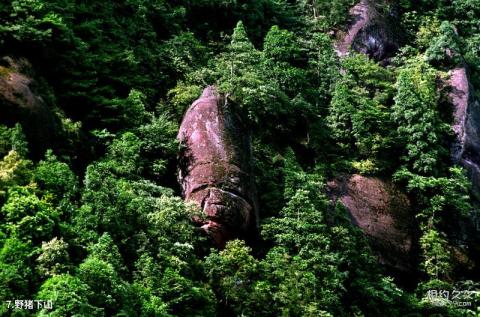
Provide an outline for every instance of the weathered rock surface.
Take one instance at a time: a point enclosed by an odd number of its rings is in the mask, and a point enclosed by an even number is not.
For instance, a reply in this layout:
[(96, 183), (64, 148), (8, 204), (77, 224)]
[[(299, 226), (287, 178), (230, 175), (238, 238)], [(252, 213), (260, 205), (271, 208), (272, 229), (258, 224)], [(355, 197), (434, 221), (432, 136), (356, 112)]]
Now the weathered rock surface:
[(193, 201), (201, 207), (209, 220), (199, 225), (211, 236), (218, 247), (222, 248), (227, 240), (239, 237), (243, 237), (256, 228), (258, 220), (255, 186), (252, 174), (250, 139), (237, 109), (233, 105), (229, 104), (223, 96), (219, 95), (214, 87), (207, 87), (199, 99), (195, 101), (187, 111), (180, 128), (178, 138), (181, 144), (179, 180), (182, 186), (184, 198), (188, 201)]
[(450, 88), (449, 97), (453, 107), (454, 119), (453, 129), (457, 138), (452, 149), (452, 157), (455, 164), (459, 164), (465, 167), (472, 182), (473, 192), (476, 197), (480, 200), (480, 103), (475, 97), (472, 87), (469, 82), (467, 71), (465, 67), (452, 69), (447, 84)]
[(328, 183), (330, 195), (335, 202), (341, 202), (347, 209), (350, 214), (353, 223), (359, 227), (367, 237), (371, 247), (378, 257), (381, 263), (400, 272), (410, 272), (414, 266), (414, 246), (418, 232), (417, 224), (411, 209), (410, 202), (407, 196), (396, 188), (392, 183), (377, 178), (358, 175), (340, 177)]
[(368, 4), (367, 0), (361, 0), (359, 3), (350, 9), (351, 21), (346, 33), (341, 36), (340, 40), (335, 44), (335, 48), (338, 56), (341, 57), (347, 56), (353, 42), (356, 37), (361, 30), (368, 24), (369, 18), (369, 11)]
[[(451, 150), (453, 162), (462, 166), (466, 169), (467, 173), (472, 185), (472, 193), (475, 199), (473, 200), (474, 208), (469, 218), (465, 219), (452, 219), (444, 230), (447, 232), (459, 250), (459, 247), (466, 250), (469, 255), (464, 257), (469, 260), (464, 263), (460, 263), (459, 267), (464, 271), (473, 268), (472, 271), (478, 271), (478, 266), (480, 262), (480, 219), (478, 210), (480, 209), (480, 102), (476, 97), (472, 86), (469, 81), (467, 68), (464, 66), (455, 68), (449, 72), (449, 78), (446, 84), (449, 89), (448, 96), (453, 107), (453, 113), (454, 117), (453, 128), (456, 137)], [(457, 257), (460, 261), (463, 257)], [(460, 254), (457, 251), (454, 255)]]
[(28, 140), (30, 149), (34, 152), (39, 152), (38, 154), (43, 155), (43, 150), (47, 148), (55, 138), (57, 126), (59, 125), (58, 120), (37, 91), (37, 82), (35, 81), (32, 67), (28, 60), (22, 58), (4, 57), (0, 59), (0, 124), (4, 124), (11, 126), (18, 122), (21, 123)]
[(385, 3), (379, 3), (369, 0), (361, 0), (358, 4), (351, 8), (350, 12), (351, 18), (351, 22), (347, 29), (346, 33), (341, 35), (335, 46), (339, 57), (347, 56), (350, 49), (367, 55), (374, 60), (386, 63), (388, 58), (393, 56), (399, 46), (400, 32), (396, 29), (394, 20), (398, 18), (397, 12), (393, 9), (388, 12), (384, 12), (376, 7)]

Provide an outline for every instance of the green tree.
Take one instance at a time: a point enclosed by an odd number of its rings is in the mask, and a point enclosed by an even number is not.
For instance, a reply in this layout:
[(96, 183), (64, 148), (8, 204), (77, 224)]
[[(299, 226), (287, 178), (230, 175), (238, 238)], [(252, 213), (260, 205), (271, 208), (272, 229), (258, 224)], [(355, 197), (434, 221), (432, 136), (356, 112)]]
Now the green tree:
[(420, 174), (437, 175), (442, 167), (443, 158), (447, 157), (448, 151), (444, 144), (451, 127), (442, 121), (439, 112), (439, 95), (436, 86), (436, 80), (437, 76), (436, 71), (422, 60), (415, 59), (400, 70), (397, 80), (397, 93), (395, 97), (395, 104), (392, 108), (392, 117), (398, 127), (397, 129), (400, 139), (405, 143), (405, 153), (402, 160), (411, 167), (413, 171)]
[(42, 242), (41, 253), (37, 259), (38, 264), (37, 268), (42, 276), (54, 276), (59, 275), (68, 271), (69, 267), (70, 261), (68, 250), (68, 244), (62, 239), (57, 239), (56, 237), (51, 240), (47, 242)]
[(35, 168), (33, 180), (43, 192), (47, 192), (53, 194), (56, 202), (61, 201), (68, 201), (74, 199), (79, 190), (79, 183), (77, 177), (70, 168), (68, 164), (60, 161), (58, 159), (51, 150), (48, 150), (45, 155), (45, 159), (39, 162)]
[(0, 5), (0, 12), (2, 12), (2, 17), (0, 21), (0, 41), (4, 44), (6, 40), (7, 43), (13, 40), (20, 42), (24, 41), (29, 42), (44, 42), (51, 38), (53, 29), (63, 26), (62, 20), (60, 16), (49, 10), (43, 2), (36, 0), (12, 0), (14, 1)]
[(306, 16), (310, 23), (313, 23), (314, 25), (322, 30), (327, 30), (334, 26), (340, 25), (346, 22), (348, 18), (348, 12), (351, 6), (353, 6), (356, 2), (349, 0), (343, 0), (334, 2), (322, 0), (303, 0), (298, 2), (298, 5), (306, 12)]
[(432, 279), (448, 278), (452, 270), (450, 254), (447, 249), (447, 242), (444, 236), (435, 229), (430, 229), (424, 233), (420, 239), (420, 246), (422, 250), (423, 256), (422, 268), (428, 275)]
[(22, 186), (29, 184), (32, 176), (32, 162), (28, 160), (21, 157), (17, 152), (12, 150), (0, 161), (0, 198), (4, 198), (9, 188), (17, 185)]
[[(393, 147), (393, 136), (391, 130), (392, 123), (390, 119), (390, 107), (393, 102), (393, 77), (391, 72), (383, 68), (363, 55), (357, 55), (346, 58), (342, 63), (344, 70), (344, 76), (336, 82), (327, 119), (327, 123), (333, 138), (350, 157), (357, 155), (362, 163), (355, 163), (352, 165), (361, 171), (359, 172), (374, 173), (382, 168), (388, 168), (389, 163), (383, 153)], [(367, 168), (359, 168), (363, 165), (365, 166), (372, 165)]]
[[(249, 39), (243, 23), (239, 21), (233, 32), (230, 43), (224, 52), (218, 55), (209, 67), (200, 69), (188, 78), (189, 90), (193, 91), (204, 85), (215, 83), (222, 93), (226, 95), (231, 103), (239, 106), (244, 112), (250, 126), (255, 130), (262, 130), (264, 135), (271, 137), (279, 133), (286, 135), (293, 130), (295, 119), (302, 116), (304, 109), (296, 109), (300, 114), (293, 118), (288, 115), (295, 111), (293, 103), (285, 91), (279, 85), (280, 81), (285, 88), (291, 89), (286, 82), (291, 78), (296, 78), (295, 81), (302, 81), (304, 76), (301, 69), (289, 66), (285, 71), (280, 64), (284, 62), (266, 58), (264, 53), (256, 49)], [(281, 40), (286, 31), (278, 31), (274, 28), (270, 38), (273, 42)], [(181, 83), (172, 93), (179, 90), (185, 83)], [(287, 43), (293, 35), (287, 32)], [(304, 107), (305, 103), (300, 102), (296, 104)], [(180, 99), (172, 96), (172, 100)], [(298, 93), (292, 94), (293, 99)], [(279, 53), (274, 56), (279, 57)]]
[(18, 122), (11, 131), (11, 146), (13, 151), (17, 152), (20, 156), (25, 157), (27, 157), (26, 156), (28, 152), (28, 144), (24, 135), (22, 127)]
[(471, 185), (463, 169), (459, 167), (449, 168), (449, 173), (442, 177), (423, 176), (415, 174), (406, 169), (401, 169), (394, 174), (394, 181), (405, 183), (407, 191), (414, 196), (419, 208), (419, 212), (417, 216), (421, 221), (421, 225), (430, 226), (441, 223), (447, 214), (459, 217), (468, 217), (472, 208), (469, 192)]
[(112, 239), (108, 233), (105, 233), (101, 236), (100, 236), (97, 243), (89, 247), (89, 251), (90, 255), (105, 262), (109, 264), (113, 267), (116, 272), (120, 273), (124, 273), (126, 269), (124, 265), (122, 257), (117, 247)]
[(11, 148), (11, 135), (10, 130), (7, 126), (1, 125), (0, 126), (0, 154), (2, 157), (8, 153), (8, 152)]
[(457, 32), (452, 24), (447, 21), (441, 23), (439, 30), (439, 35), (431, 40), (429, 46), (425, 52), (425, 60), (431, 63), (442, 63), (449, 65), (455, 66), (460, 65), (462, 61), (460, 45), (460, 41)]
[(145, 122), (146, 117), (145, 102), (146, 96), (141, 92), (133, 88), (125, 99), (115, 98), (106, 104), (106, 109), (109, 113), (104, 115), (104, 122), (108, 128), (118, 131), (118, 130), (123, 131), (139, 126)]
[(332, 40), (325, 34), (317, 32), (312, 32), (303, 38), (305, 48), (307, 52), (308, 67), (307, 68), (308, 81), (313, 91), (314, 98), (312, 102), (317, 108), (321, 107), (323, 111), (319, 113), (323, 115), (332, 95), (332, 89), (339, 76), (339, 63), (334, 49)]
[(4, 226), (6, 232), (10, 235), (25, 241), (33, 242), (34, 244), (38, 244), (45, 239), (50, 239), (54, 233), (58, 231), (59, 213), (57, 209), (44, 199), (40, 199), (27, 188), (20, 187), (10, 189), (7, 200), (0, 210), (2, 217), (5, 221)]
[(277, 26), (273, 26), (267, 34), (264, 41), (263, 52), (265, 59), (263, 68), (267, 78), (276, 82), (281, 90), (283, 90), (289, 97), (294, 97), (304, 90), (307, 85), (306, 70), (299, 67), (294, 67), (295, 63), (300, 65), (301, 51), (301, 46), (298, 40), (293, 33), (286, 30), (282, 30)]
[[(35, 249), (30, 242), (24, 242), (16, 237), (11, 237), (2, 242), (2, 247), (0, 250), (0, 297), (6, 300), (14, 300), (15, 298), (22, 297), (32, 294), (34, 285), (33, 264), (33, 256), (36, 254)], [(0, 309), (4, 310), (7, 308), (3, 304)]]
[(172, 69), (176, 74), (176, 78), (180, 79), (195, 71), (198, 66), (204, 66), (211, 57), (211, 53), (208, 49), (202, 42), (198, 40), (192, 32), (185, 32), (171, 38), (164, 43), (162, 48), (164, 56), (169, 59), (169, 65), (171, 65)]
[(212, 253), (205, 261), (206, 273), (209, 279), (210, 283), (216, 291), (222, 303), (232, 308), (233, 312), (237, 315), (251, 316), (258, 312), (257, 307), (253, 302), (255, 296), (254, 285), (259, 273), (258, 262), (251, 254), (251, 249), (245, 246), (243, 241), (235, 240), (227, 243), (226, 249), (218, 253)]
[(479, 16), (480, 10), (478, 0), (453, 0), (452, 3), (452, 7), (456, 24), (461, 34), (471, 35), (477, 33), (476, 27), (478, 26)]
[(141, 166), (140, 162), (141, 156), (140, 149), (141, 151), (141, 143), (138, 137), (131, 132), (126, 132), (119, 137), (113, 140), (112, 144), (109, 146), (106, 158), (101, 164), (106, 168), (110, 170), (114, 173), (120, 176), (134, 177), (140, 174), (141, 170)]
[(89, 304), (88, 300), (92, 295), (92, 290), (83, 282), (77, 277), (72, 276), (68, 274), (64, 274), (60, 275), (56, 275), (50, 278), (43, 283), (36, 297), (37, 299), (41, 300), (50, 299), (54, 304), (52, 310), (43, 309), (39, 312), (38, 316), (52, 316), (56, 317), (71, 316), (91, 316), (95, 317), (104, 315), (102, 310)]
[(112, 315), (116, 312), (120, 311), (122, 307), (122, 295), (126, 286), (124, 282), (120, 278), (112, 265), (94, 256), (89, 256), (79, 267), (79, 271), (78, 275), (81, 281), (87, 285), (91, 291), (88, 301), (92, 305), (101, 308), (106, 315)]
[(142, 160), (145, 164), (144, 171), (151, 177), (158, 182), (162, 181), (166, 175), (172, 168), (175, 163), (178, 149), (178, 143), (176, 139), (176, 136), (178, 132), (178, 125), (174, 122), (170, 120), (167, 116), (162, 114), (158, 116), (152, 117), (150, 122), (142, 126), (138, 130), (138, 134), (140, 139)]
[[(271, 264), (267, 260), (266, 272), (276, 272), (270, 285), (280, 285), (270, 291), (274, 294), (275, 307), (287, 315), (304, 315), (311, 311), (313, 315), (325, 312), (337, 315), (358, 310), (367, 315), (381, 315), (387, 313), (393, 315), (401, 315), (402, 292), (389, 280), (382, 277), (375, 265), (375, 261), (363, 239), (363, 235), (357, 228), (353, 228), (345, 209), (338, 206), (332, 211), (327, 198), (322, 194), (323, 180), (319, 171), (308, 173), (304, 172), (293, 159), (285, 165), (285, 196), (287, 203), (280, 213), (279, 217), (268, 219), (263, 228), (262, 235), (275, 244), (267, 256)], [(278, 262), (284, 263), (285, 273), (280, 268)], [(340, 302), (349, 302), (346, 306), (339, 305)], [(297, 296), (296, 292), (300, 292), (303, 296)], [(279, 296), (277, 302), (275, 295)], [(354, 289), (355, 295), (351, 294)]]

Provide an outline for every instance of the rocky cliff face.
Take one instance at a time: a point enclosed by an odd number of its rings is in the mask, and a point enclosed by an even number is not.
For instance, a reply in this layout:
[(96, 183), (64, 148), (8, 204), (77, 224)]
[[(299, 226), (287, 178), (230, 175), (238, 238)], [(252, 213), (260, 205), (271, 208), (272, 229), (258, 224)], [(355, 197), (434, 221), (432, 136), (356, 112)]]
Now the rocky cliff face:
[(34, 73), (31, 65), (26, 59), (9, 57), (4, 57), (0, 59), (0, 124), (4, 124), (11, 126), (18, 122), (21, 124), (29, 142), (29, 147), (33, 154), (43, 155), (43, 151), (50, 146), (52, 141), (56, 138), (59, 124), (58, 120), (51, 110), (44, 101), (37, 90), (38, 85), (34, 78)]
[(214, 87), (207, 87), (199, 99), (195, 101), (187, 111), (185, 115), (178, 134), (178, 139), (181, 144), (179, 180), (182, 186), (184, 198), (199, 205), (207, 216), (208, 220), (200, 225), (213, 239), (216, 245), (222, 248), (227, 240), (246, 235), (257, 226), (257, 206), (254, 180), (252, 175), (250, 137), (236, 108), (227, 102), (223, 96), (219, 95)]
[(353, 223), (359, 227), (365, 234), (372, 249), (378, 256), (380, 263), (403, 273), (411, 272), (414, 265), (414, 245), (418, 231), (417, 225), (407, 196), (395, 187), (392, 183), (373, 177), (367, 177), (358, 175), (340, 177), (328, 183), (330, 195), (335, 202), (341, 202), (347, 209), (350, 214)]
[(362, 0), (356, 5), (350, 9), (351, 22), (347, 29), (346, 33), (341, 35), (339, 40), (335, 44), (335, 48), (338, 56), (341, 57), (347, 56), (350, 49), (354, 40), (360, 31), (368, 24), (369, 18), (369, 9), (368, 5), (367, 0)]
[(476, 198), (480, 200), (480, 104), (475, 95), (469, 81), (466, 67), (459, 67), (450, 71), (449, 78), (447, 84), (450, 88), (449, 97), (453, 107), (454, 119), (453, 129), (456, 135), (456, 140), (452, 148), (452, 156), (454, 163), (459, 164), (465, 167), (472, 182), (472, 189)]
[[(473, 200), (474, 210), (468, 219), (455, 219), (451, 221), (446, 229), (456, 244), (464, 248), (468, 251), (468, 255), (466, 263), (463, 267), (469, 269), (470, 263), (474, 263), (478, 266), (480, 262), (480, 235), (479, 216), (478, 212), (480, 203), (480, 103), (476, 96), (468, 77), (468, 70), (466, 66), (462, 66), (454, 69), (449, 72), (449, 77), (446, 83), (449, 90), (448, 96), (452, 105), (454, 118), (453, 129), (456, 137), (451, 150), (453, 162), (462, 166), (466, 169), (467, 173), (472, 185), (472, 193), (475, 199)], [(472, 269), (478, 271), (478, 267)]]
[[(398, 14), (394, 8), (389, 6), (383, 1), (379, 3), (368, 0), (362, 0), (350, 10), (351, 22), (345, 33), (341, 34), (335, 46), (339, 57), (347, 56), (350, 49), (367, 55), (371, 58), (382, 63), (387, 63), (389, 58), (393, 56), (399, 46), (400, 37), (400, 33), (395, 26), (394, 20), (398, 18)], [(381, 9), (380, 6), (386, 6)]]

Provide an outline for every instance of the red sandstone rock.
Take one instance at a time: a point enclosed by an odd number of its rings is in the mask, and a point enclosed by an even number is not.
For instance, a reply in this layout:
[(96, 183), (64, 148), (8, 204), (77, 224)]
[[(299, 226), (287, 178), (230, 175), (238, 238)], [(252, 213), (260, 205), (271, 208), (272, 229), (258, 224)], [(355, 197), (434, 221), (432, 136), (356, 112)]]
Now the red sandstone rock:
[(384, 63), (388, 63), (388, 59), (393, 56), (399, 45), (400, 37), (400, 33), (397, 26), (398, 13), (394, 6), (387, 12), (380, 8), (388, 1), (361, 0), (349, 11), (351, 21), (345, 33), (340, 34), (339, 39), (334, 46), (339, 57), (343, 57), (348, 55), (350, 49), (367, 55), (374, 60)]
[(463, 165), (466, 169), (472, 182), (473, 193), (480, 199), (480, 104), (475, 95), (469, 81), (466, 67), (459, 67), (450, 71), (447, 84), (450, 89), (449, 96), (454, 112), (454, 120), (453, 129), (456, 135), (456, 141), (453, 146), (452, 153), (454, 163)]
[(4, 57), (3, 61), (6, 66), (0, 66), (0, 97), (6, 102), (8, 102), (22, 108), (26, 108), (33, 111), (37, 111), (44, 106), (43, 99), (34, 93), (31, 88), (35, 83), (32, 78), (25, 74), (25, 72), (30, 72), (31, 66), (27, 60), (23, 59), (15, 60), (10, 57)]
[(185, 200), (194, 202), (199, 205), (207, 217), (208, 221), (199, 225), (211, 236), (218, 247), (222, 248), (227, 240), (244, 236), (257, 226), (257, 206), (254, 182), (252, 174), (250, 140), (237, 109), (226, 100), (223, 96), (219, 95), (214, 87), (207, 87), (199, 99), (195, 101), (187, 111), (180, 128), (178, 138), (181, 144), (179, 180), (182, 186)]
[(341, 57), (347, 56), (353, 42), (358, 33), (367, 25), (370, 19), (368, 12), (369, 11), (368, 4), (366, 0), (361, 0), (358, 4), (351, 8), (349, 12), (352, 19), (352, 21), (347, 31), (335, 45), (335, 48), (338, 56)]
[(475, 199), (473, 201), (474, 209), (469, 218), (454, 219), (450, 222), (446, 231), (455, 243), (452, 247), (452, 255), (456, 264), (458, 271), (462, 273), (471, 269), (471, 263), (474, 262), (477, 267), (472, 268), (472, 271), (478, 270), (480, 243), (480, 232), (477, 223), (477, 214), (480, 198), (480, 103), (470, 83), (466, 66), (458, 67), (450, 71), (448, 80), (446, 84), (449, 89), (448, 96), (453, 107), (454, 120), (453, 124), (453, 128), (456, 138), (452, 148), (452, 154), (453, 162), (463, 166), (467, 172), (472, 185), (472, 193)]
[(352, 218), (352, 222), (360, 228), (367, 237), (372, 250), (378, 255), (380, 262), (405, 273), (412, 270), (413, 263), (412, 248), (417, 229), (417, 225), (410, 206), (410, 202), (407, 196), (396, 188), (392, 183), (373, 177), (367, 177), (359, 175), (353, 175), (348, 177), (342, 177), (328, 183), (329, 190), (335, 202), (339, 201), (346, 207)]
[(0, 59), (0, 124), (5, 124), (12, 127), (16, 122), (21, 123), (29, 142), (29, 148), (39, 155), (43, 155), (45, 149), (51, 147), (52, 142), (56, 137), (59, 124), (58, 120), (37, 91), (37, 83), (33, 78), (33, 70), (31, 65), (26, 59), (22, 58), (4, 57)]

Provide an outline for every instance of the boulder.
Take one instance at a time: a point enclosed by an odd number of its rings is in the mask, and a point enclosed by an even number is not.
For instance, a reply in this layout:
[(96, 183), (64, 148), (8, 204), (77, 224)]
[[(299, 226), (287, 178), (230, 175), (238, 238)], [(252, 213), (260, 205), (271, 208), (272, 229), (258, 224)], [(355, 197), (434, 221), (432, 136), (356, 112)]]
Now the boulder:
[(369, 244), (373, 251), (378, 256), (379, 262), (398, 272), (405, 273), (411, 272), (415, 266), (415, 244), (418, 234), (418, 226), (410, 205), (409, 198), (392, 183), (375, 177), (369, 177), (357, 175), (339, 177), (332, 181), (328, 182), (329, 193), (334, 202), (340, 202), (345, 206), (351, 217), (352, 223), (359, 227), (367, 237)]
[(399, 46), (399, 42), (401, 37), (395, 20), (398, 19), (398, 13), (394, 6), (383, 1), (379, 2), (375, 2), (370, 0), (361, 0), (358, 4), (351, 8), (350, 12), (351, 18), (351, 22), (347, 28), (346, 32), (341, 34), (335, 46), (339, 57), (347, 56), (350, 49), (367, 55), (371, 58), (384, 64), (388, 63), (388, 59), (394, 55)]
[(194, 102), (187, 111), (181, 124), (178, 137), (181, 146), (180, 157), (179, 179), (185, 200), (194, 202), (202, 209), (207, 218), (206, 222), (196, 219), (199, 224), (212, 238), (214, 242), (219, 248), (223, 248), (227, 240), (245, 237), (255, 229), (258, 224), (258, 215), (254, 179), (252, 173), (252, 159), (250, 137), (237, 108), (216, 91), (215, 87), (210, 86), (205, 89), (199, 99)]
[(33, 69), (29, 61), (23, 58), (6, 57), (0, 58), (0, 123), (9, 126), (13, 126), (17, 122), (21, 124), (29, 142), (29, 148), (34, 155), (40, 156), (44, 154), (44, 150), (50, 147), (53, 141), (57, 136), (57, 129), (60, 124), (58, 119), (50, 108), (41, 96), (38, 90), (38, 84), (34, 77)]

